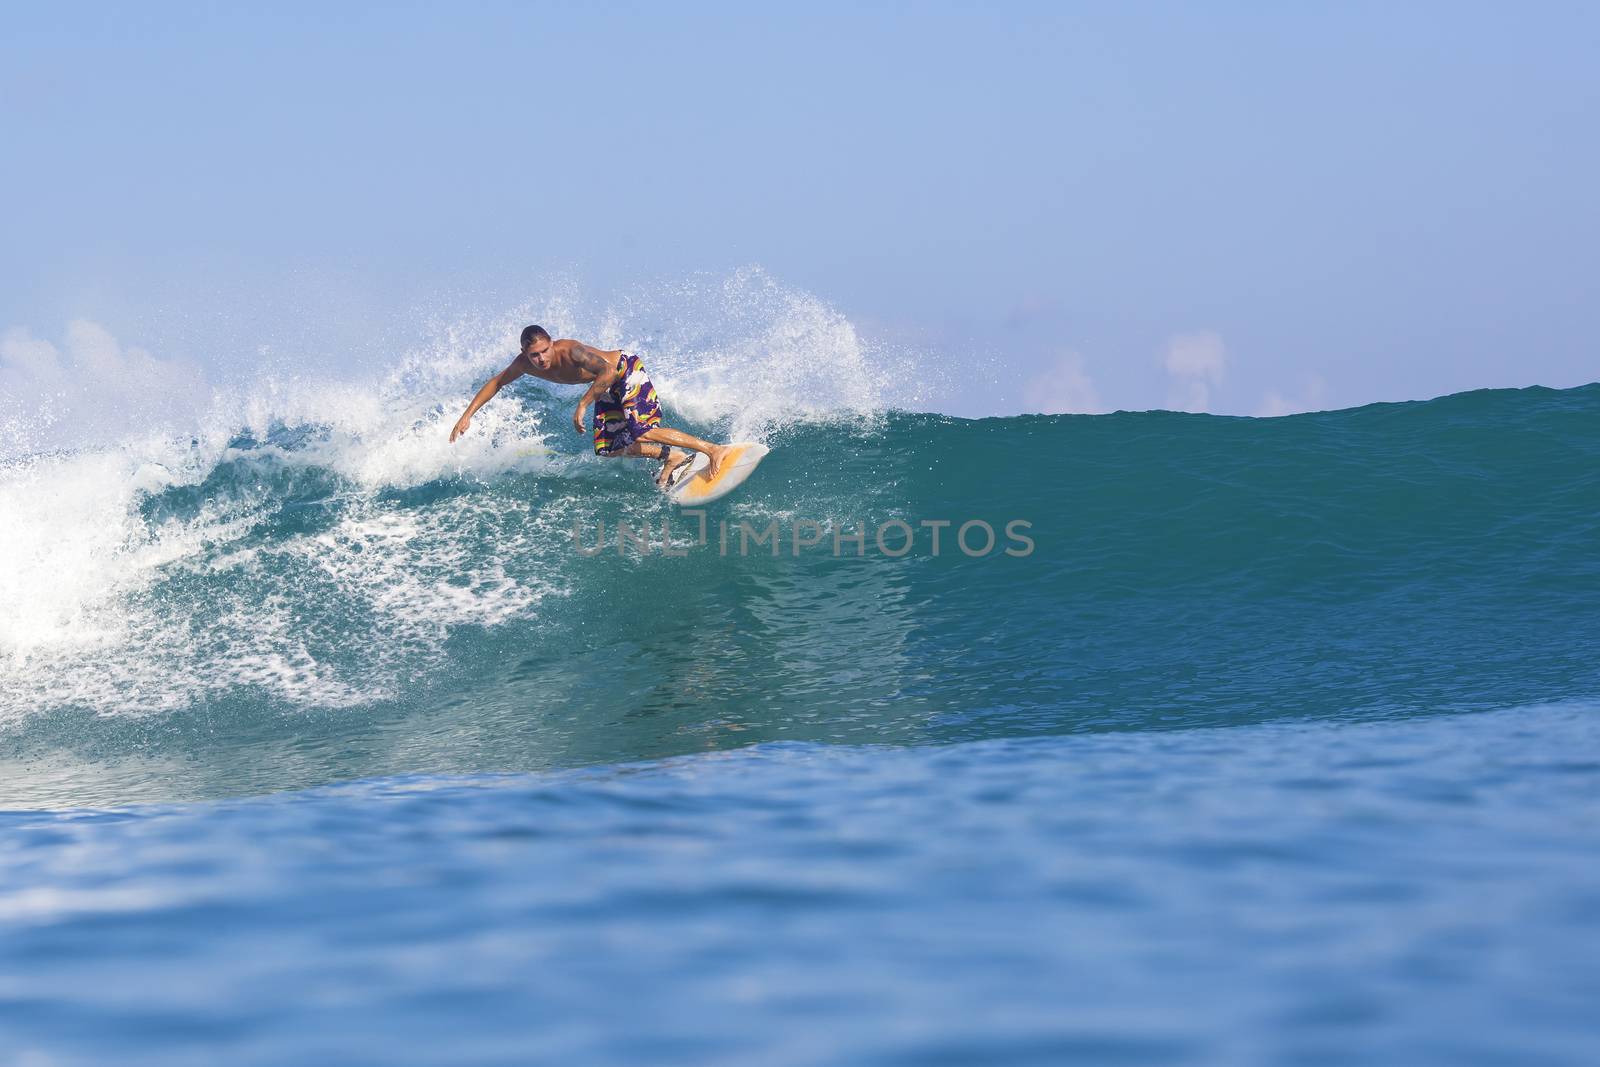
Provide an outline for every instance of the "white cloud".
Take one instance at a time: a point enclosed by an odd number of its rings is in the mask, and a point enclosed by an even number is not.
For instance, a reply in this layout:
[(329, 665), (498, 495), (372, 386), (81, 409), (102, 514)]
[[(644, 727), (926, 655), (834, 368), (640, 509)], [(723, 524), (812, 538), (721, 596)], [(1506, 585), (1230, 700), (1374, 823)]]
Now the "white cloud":
[(0, 380), (5, 380), (13, 376), (45, 380), (60, 374), (55, 346), (45, 341), (34, 339), (24, 329), (12, 329), (0, 339)]
[(1320, 375), (1312, 374), (1307, 379), (1305, 388), (1298, 399), (1288, 397), (1276, 390), (1270, 390), (1264, 395), (1261, 405), (1254, 414), (1258, 417), (1275, 417), (1315, 410), (1323, 410), (1326, 406), (1326, 382)]
[(1168, 342), (1164, 362), (1169, 378), (1168, 407), (1174, 410), (1201, 412), (1210, 410), (1212, 388), (1221, 384), (1226, 372), (1226, 350), (1222, 338), (1213, 331), (1200, 331), (1193, 333), (1173, 336)]
[(162, 360), (137, 347), (123, 347), (103, 326), (84, 320), (70, 322), (62, 347), (35, 337), (26, 328), (13, 328), (0, 335), (0, 419), (24, 440), (10, 442), (11, 446), (46, 447), (104, 441), (132, 429), (156, 428), (174, 421), (190, 421), (209, 396), (209, 389), (199, 368), (185, 362)]
[(1061, 355), (1026, 383), (1023, 410), (1044, 413), (1101, 413), (1107, 410), (1102, 402), (1097, 389), (1084, 367), (1084, 361), (1079, 354), (1068, 352)]

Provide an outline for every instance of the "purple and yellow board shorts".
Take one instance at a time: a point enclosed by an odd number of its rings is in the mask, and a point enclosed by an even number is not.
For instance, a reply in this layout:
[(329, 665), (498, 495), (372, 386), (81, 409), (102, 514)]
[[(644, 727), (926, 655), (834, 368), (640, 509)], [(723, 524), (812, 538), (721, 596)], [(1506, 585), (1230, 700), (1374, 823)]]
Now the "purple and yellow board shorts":
[(652, 384), (638, 356), (623, 353), (615, 366), (619, 376), (608, 391), (597, 398), (594, 404), (594, 452), (600, 455), (614, 454), (623, 450), (638, 440), (643, 433), (661, 423), (659, 403)]

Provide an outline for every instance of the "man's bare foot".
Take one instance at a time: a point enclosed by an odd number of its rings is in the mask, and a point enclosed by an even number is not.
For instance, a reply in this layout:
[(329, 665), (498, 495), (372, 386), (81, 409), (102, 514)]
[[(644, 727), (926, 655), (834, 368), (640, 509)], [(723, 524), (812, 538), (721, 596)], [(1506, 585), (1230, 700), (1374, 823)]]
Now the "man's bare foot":
[(708, 476), (713, 481), (719, 476), (727, 456), (731, 449), (726, 446), (718, 446), (714, 445), (708, 454), (709, 461)]
[(674, 448), (657, 473), (655, 480), (658, 487), (664, 489), (670, 486), (672, 476), (679, 468), (691, 461), (693, 452), (682, 448)]

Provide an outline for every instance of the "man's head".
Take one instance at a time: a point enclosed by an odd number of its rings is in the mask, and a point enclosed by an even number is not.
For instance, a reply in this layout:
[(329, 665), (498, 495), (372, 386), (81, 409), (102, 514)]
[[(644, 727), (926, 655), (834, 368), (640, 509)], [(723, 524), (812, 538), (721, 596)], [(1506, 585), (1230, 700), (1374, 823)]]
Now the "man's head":
[(547, 360), (551, 342), (550, 334), (540, 325), (529, 325), (524, 328), (521, 334), (521, 354), (542, 368), (549, 366)]

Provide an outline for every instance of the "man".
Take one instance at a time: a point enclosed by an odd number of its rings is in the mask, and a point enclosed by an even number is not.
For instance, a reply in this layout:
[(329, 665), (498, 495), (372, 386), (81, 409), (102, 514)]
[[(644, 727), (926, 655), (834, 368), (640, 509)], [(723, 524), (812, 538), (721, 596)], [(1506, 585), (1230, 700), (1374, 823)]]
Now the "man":
[(629, 456), (659, 459), (664, 463), (655, 481), (664, 488), (673, 484), (675, 474), (690, 460), (691, 450), (707, 453), (711, 477), (718, 474), (729, 449), (659, 424), (661, 416), (654, 388), (638, 357), (618, 351), (601, 350), (570, 339), (553, 340), (539, 325), (529, 325), (521, 332), (521, 351), (508, 367), (491, 379), (480, 389), (453, 428), (449, 439), (452, 443), (469, 428), (471, 417), (502, 388), (527, 373), (559, 384), (589, 384), (571, 419), (576, 430), (583, 434), (585, 409), (592, 402), (595, 408), (594, 451), (600, 456)]

